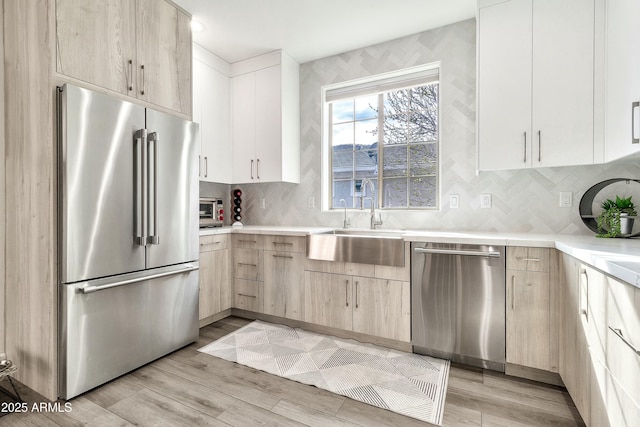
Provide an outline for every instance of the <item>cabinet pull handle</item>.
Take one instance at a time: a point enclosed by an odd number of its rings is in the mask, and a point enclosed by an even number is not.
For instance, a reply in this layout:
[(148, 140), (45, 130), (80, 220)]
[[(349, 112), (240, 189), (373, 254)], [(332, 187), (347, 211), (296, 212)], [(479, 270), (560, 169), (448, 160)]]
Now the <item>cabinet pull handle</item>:
[(252, 295), (240, 293), (237, 294), (240, 296), (252, 298), (257, 298), (257, 296), (256, 295)]
[(219, 244), (222, 242), (218, 241), (214, 241), (212, 242), (204, 243), (200, 243), (200, 246), (203, 246), (215, 244)]
[(580, 289), (583, 285), (581, 279), (579, 282), (580, 287), (578, 291), (579, 291), (579, 314), (584, 315), (588, 320), (588, 275), (586, 269), (582, 268), (579, 273), (580, 276), (585, 278), (584, 286), (586, 289), (586, 303), (583, 309), (582, 300), (582, 290)]
[(355, 283), (355, 308), (357, 309), (359, 307), (358, 298), (358, 287), (359, 283), (357, 280)]
[(293, 243), (291, 242), (274, 242), (276, 241), (272, 242), (274, 245), (278, 245), (293, 246)]
[(632, 144), (635, 144), (640, 143), (640, 136), (639, 138), (635, 138), (635, 109), (640, 107), (640, 102), (636, 101), (637, 102), (632, 102), (632, 118), (631, 122), (632, 130), (631, 128), (632, 134)]
[(208, 157), (206, 156), (204, 157), (205, 163), (205, 172), (204, 176), (205, 178), (208, 177)]
[(527, 161), (527, 152), (526, 154), (527, 148), (527, 133), (525, 130), (524, 135), (524, 142), (523, 159), (523, 163), (526, 163)]
[(141, 95), (144, 95), (145, 93), (145, 66), (143, 65), (141, 65), (142, 81)]
[(346, 307), (350, 306), (349, 305), (348, 298), (348, 290), (349, 280), (345, 280), (345, 297)]
[(254, 178), (253, 173), (253, 169), (254, 161), (255, 160), (251, 159), (251, 172), (250, 177), (252, 181)]
[(621, 329), (614, 328), (610, 326), (607, 327), (612, 331), (628, 346), (636, 353), (636, 355), (640, 356), (640, 350), (639, 350), (628, 340), (624, 337)]
[(133, 82), (133, 63), (131, 59), (129, 59), (128, 62), (129, 73), (128, 78), (128, 91), (132, 91), (133, 89), (132, 80)]
[(241, 243), (256, 243), (256, 240), (239, 239), (238, 242)]
[(198, 155), (198, 176), (202, 176), (201, 171), (201, 157), (202, 156)]
[(512, 275), (511, 286), (511, 306), (513, 312), (515, 309), (515, 275)]
[(539, 129), (538, 134), (538, 162), (541, 162), (541, 132)]
[(256, 176), (258, 180), (260, 179), (259, 168), (260, 163), (260, 159), (258, 157), (257, 161), (256, 172)]
[(278, 255), (274, 254), (272, 255), (273, 257), (282, 258), (293, 259), (293, 256), (282, 255)]
[(248, 263), (244, 263), (238, 262), (238, 265), (241, 266), (246, 266), (257, 267), (257, 265), (255, 264)]

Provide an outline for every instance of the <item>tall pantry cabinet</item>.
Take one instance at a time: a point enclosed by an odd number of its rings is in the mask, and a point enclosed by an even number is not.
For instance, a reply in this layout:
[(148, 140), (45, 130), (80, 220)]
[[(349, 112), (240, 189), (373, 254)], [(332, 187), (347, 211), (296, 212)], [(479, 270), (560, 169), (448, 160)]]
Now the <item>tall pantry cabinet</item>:
[[(188, 24), (190, 17), (170, 2), (162, 0), (94, 0), (90, 2), (67, 0), (3, 0), (4, 71), (5, 209), (5, 266), (4, 273), (5, 317), (4, 351), (17, 366), (16, 379), (52, 401), (58, 398), (57, 369), (58, 274), (57, 267), (57, 199), (56, 86), (68, 82), (187, 118), (191, 118), (191, 35)], [(171, 43), (158, 35), (138, 31), (139, 25), (174, 25)], [(167, 78), (167, 86), (158, 83)], [(144, 75), (139, 71), (144, 64)]]

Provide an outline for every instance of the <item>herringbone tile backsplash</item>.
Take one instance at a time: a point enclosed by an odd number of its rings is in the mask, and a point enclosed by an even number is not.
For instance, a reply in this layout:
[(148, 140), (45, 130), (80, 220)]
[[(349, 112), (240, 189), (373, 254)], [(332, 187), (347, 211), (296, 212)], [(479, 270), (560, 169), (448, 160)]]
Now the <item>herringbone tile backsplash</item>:
[[(301, 183), (297, 185), (284, 183), (241, 184), (244, 195), (243, 212), (244, 224), (342, 227), (343, 211), (322, 212), (320, 208), (321, 190), (321, 86), (437, 61), (441, 61), (441, 209), (436, 211), (382, 211), (383, 228), (548, 233), (592, 234), (583, 224), (579, 216), (577, 206), (583, 193), (596, 182), (611, 178), (627, 178), (640, 179), (640, 163), (637, 159), (603, 165), (476, 173), (476, 152), (475, 139), (476, 43), (475, 20), (469, 20), (369, 47), (303, 64), (300, 68), (301, 128)], [(640, 203), (640, 185), (623, 183), (604, 197), (611, 197), (615, 194), (637, 194), (633, 200)], [(368, 211), (349, 211), (352, 227), (369, 227)], [(201, 183), (201, 192), (224, 193), (226, 207), (230, 187)], [(558, 208), (560, 191), (572, 191), (573, 208)], [(492, 209), (480, 209), (481, 193), (492, 193)], [(460, 194), (460, 208), (449, 209), (449, 194)], [(309, 198), (315, 198), (315, 207), (309, 207)], [(265, 209), (260, 208), (259, 201), (265, 199)]]

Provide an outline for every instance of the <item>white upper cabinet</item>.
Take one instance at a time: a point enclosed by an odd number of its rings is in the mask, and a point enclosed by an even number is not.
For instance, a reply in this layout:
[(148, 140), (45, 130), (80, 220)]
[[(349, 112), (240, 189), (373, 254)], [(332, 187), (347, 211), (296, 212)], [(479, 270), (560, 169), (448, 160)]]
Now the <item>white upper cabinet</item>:
[(479, 170), (485, 170), (531, 167), (531, 122), (532, 38), (531, 1), (512, 0), (507, 2), (479, 9), (478, 16), (478, 108), (477, 116), (478, 124), (478, 142)]
[(193, 50), (194, 57), (193, 64), (193, 121), (200, 124), (200, 134), (199, 180), (208, 182), (227, 183), (232, 183), (232, 172), (231, 113), (230, 108), (231, 80), (229, 76), (229, 65), (201, 47), (194, 45)]
[(609, 0), (607, 4), (606, 17), (606, 48), (605, 137), (605, 161), (611, 161), (640, 151), (640, 107), (633, 103), (640, 103), (640, 0)]
[(493, 170), (589, 164), (594, 163), (594, 42), (596, 27), (595, 0), (508, 0), (500, 3), (481, 1), (478, 16), (478, 170)]
[(232, 130), (233, 152), (233, 182), (238, 184), (256, 182), (286, 182), (299, 183), (300, 178), (299, 123), (299, 65), (285, 54), (279, 51), (273, 53), (232, 64)]

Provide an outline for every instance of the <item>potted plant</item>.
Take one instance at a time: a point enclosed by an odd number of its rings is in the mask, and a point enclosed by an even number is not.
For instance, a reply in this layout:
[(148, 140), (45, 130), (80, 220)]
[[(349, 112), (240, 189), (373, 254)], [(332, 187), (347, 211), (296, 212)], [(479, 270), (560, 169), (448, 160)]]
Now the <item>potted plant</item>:
[(622, 198), (616, 195), (616, 200), (607, 199), (601, 203), (602, 212), (596, 219), (599, 233), (597, 237), (616, 237), (620, 235), (631, 234), (634, 220), (633, 217), (637, 215), (634, 204), (631, 200), (632, 197)]

